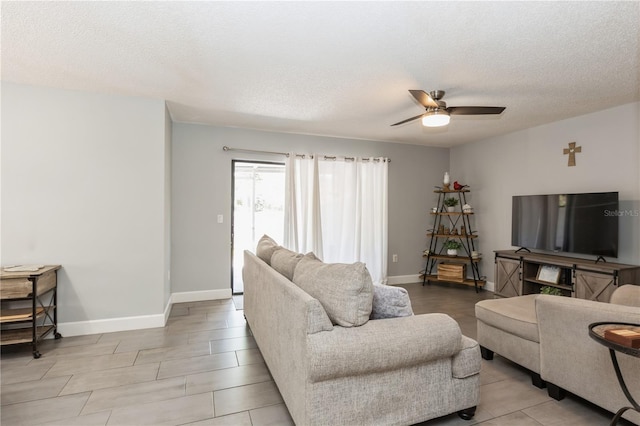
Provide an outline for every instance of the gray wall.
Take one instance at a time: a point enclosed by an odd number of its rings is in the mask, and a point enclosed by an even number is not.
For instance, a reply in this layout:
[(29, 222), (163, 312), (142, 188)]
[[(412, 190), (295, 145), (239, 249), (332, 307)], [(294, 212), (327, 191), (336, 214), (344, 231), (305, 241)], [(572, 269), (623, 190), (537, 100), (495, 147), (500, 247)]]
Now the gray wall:
[(168, 190), (165, 178), (167, 147), (165, 106), (163, 101), (16, 85), (2, 83), (1, 244), (2, 264), (60, 264), (64, 267), (59, 273), (59, 322), (66, 323), (150, 315), (162, 315), (166, 305), (163, 287), (168, 266), (165, 252), (169, 243), (165, 212)]
[[(421, 253), (427, 243), (425, 232), (431, 225), (429, 210), (436, 200), (432, 187), (440, 183), (444, 172), (450, 168), (452, 179), (472, 185), (471, 204), (475, 207), (480, 250), (485, 255), (481, 272), (493, 281), (493, 250), (510, 248), (511, 196), (515, 194), (619, 190), (623, 209), (633, 214), (621, 218), (620, 262), (640, 264), (640, 129), (640, 102), (450, 149), (367, 141), (287, 134), (176, 123), (171, 124), (163, 101), (34, 87), (2, 83), (1, 229), (0, 242), (2, 264), (39, 263), (60, 263), (60, 322), (65, 324), (120, 319), (118, 327), (127, 328), (131, 317), (153, 317), (152, 326), (165, 309), (170, 293), (230, 289), (231, 159), (282, 161), (280, 156), (223, 152), (222, 145), (239, 148), (324, 154), (390, 157), (389, 182), (389, 276), (415, 276), (424, 267)], [(562, 149), (573, 140), (584, 150), (577, 157), (577, 167), (568, 167)], [(216, 224), (216, 214), (224, 214), (224, 224)], [(398, 254), (399, 263), (391, 263), (391, 254)]]
[[(389, 170), (389, 276), (416, 275), (423, 267), (422, 253), (427, 243), (425, 234), (430, 222), (428, 211), (434, 202), (433, 186), (439, 183), (449, 164), (449, 149), (410, 145), (277, 133), (189, 124), (173, 123), (172, 173), (172, 292), (199, 291), (230, 288), (230, 232), (232, 159), (253, 160), (284, 161), (284, 157), (278, 155), (250, 154), (222, 151), (224, 145), (236, 148), (273, 151), (356, 156), (384, 156), (392, 159)], [(219, 214), (224, 214), (224, 223), (218, 224), (215, 217)], [(398, 263), (391, 263), (392, 254), (398, 254)]]
[[(610, 191), (619, 191), (621, 209), (630, 213), (620, 219), (619, 259), (608, 260), (623, 263), (636, 264), (640, 263), (640, 141), (640, 103), (633, 103), (603, 111), (565, 120), (486, 140), (452, 148), (451, 153), (451, 166), (452, 180), (456, 179), (471, 185), (471, 203), (475, 210), (475, 217), (480, 237), (477, 241), (484, 256), (480, 271), (493, 282), (494, 269), (493, 250), (511, 249), (511, 199), (513, 195)], [(582, 147), (582, 152), (576, 154), (576, 167), (567, 167), (568, 157), (562, 153), (571, 141)]]

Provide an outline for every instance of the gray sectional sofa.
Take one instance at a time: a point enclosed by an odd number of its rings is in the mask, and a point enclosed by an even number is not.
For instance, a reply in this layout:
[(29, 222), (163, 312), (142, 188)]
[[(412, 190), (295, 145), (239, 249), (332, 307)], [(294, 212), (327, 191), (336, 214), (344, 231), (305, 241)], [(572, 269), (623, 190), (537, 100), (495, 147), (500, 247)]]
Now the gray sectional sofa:
[(472, 417), (479, 399), (480, 350), (475, 341), (462, 335), (457, 322), (445, 314), (430, 314), (371, 320), (373, 305), (372, 285), (363, 264), (324, 264), (311, 255), (281, 252), (284, 262), (278, 261), (280, 273), (265, 262), (274, 254), (262, 251), (262, 259), (245, 250), (243, 271), (244, 289), (244, 314), (274, 380), (295, 423), (299, 425), (409, 425), (457, 412), (465, 420)]
[[(485, 359), (492, 359), (494, 352), (530, 370), (534, 385), (548, 388), (549, 395), (558, 400), (563, 398), (566, 390), (613, 413), (623, 407), (630, 405), (619, 384), (611, 361), (608, 348), (589, 337), (589, 325), (598, 322), (618, 322), (640, 324), (640, 286), (624, 285), (615, 290), (611, 297), (610, 303), (606, 303), (561, 296), (539, 295), (528, 295), (509, 298), (484, 300), (476, 304), (477, 330), (477, 339), (482, 348), (482, 354)], [(640, 397), (640, 359), (620, 353), (616, 356), (630, 392), (636, 399)], [(640, 414), (629, 409), (622, 417), (640, 425)]]

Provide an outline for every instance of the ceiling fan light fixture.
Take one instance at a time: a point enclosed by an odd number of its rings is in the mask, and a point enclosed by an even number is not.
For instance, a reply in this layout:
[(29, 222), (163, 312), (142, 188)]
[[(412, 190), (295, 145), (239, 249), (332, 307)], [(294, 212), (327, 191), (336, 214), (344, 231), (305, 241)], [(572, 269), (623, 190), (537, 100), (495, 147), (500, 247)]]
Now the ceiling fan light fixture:
[(423, 126), (428, 127), (440, 127), (448, 125), (450, 121), (450, 115), (446, 110), (438, 109), (433, 110), (429, 111), (423, 116), (422, 121)]

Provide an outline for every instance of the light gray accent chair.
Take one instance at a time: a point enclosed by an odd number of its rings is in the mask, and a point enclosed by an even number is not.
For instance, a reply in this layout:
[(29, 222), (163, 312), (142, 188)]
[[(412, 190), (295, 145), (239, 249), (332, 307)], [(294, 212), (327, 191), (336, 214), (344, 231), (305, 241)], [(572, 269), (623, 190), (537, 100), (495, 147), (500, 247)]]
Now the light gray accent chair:
[[(477, 336), (483, 359), (492, 360), (494, 352), (530, 370), (533, 384), (539, 387), (547, 387), (549, 395), (558, 401), (564, 398), (566, 390), (613, 413), (629, 404), (619, 384), (610, 358), (609, 349), (589, 337), (589, 325), (596, 322), (618, 322), (640, 324), (640, 285), (623, 285), (616, 289), (607, 303), (567, 297), (546, 295), (530, 295), (481, 301), (476, 304)], [(640, 358), (618, 353), (617, 358), (630, 393), (636, 398), (640, 398)], [(628, 410), (623, 417), (640, 425), (640, 414)]]
[[(464, 420), (472, 417), (479, 400), (479, 377), (481, 358), (477, 342), (463, 335), (456, 321), (444, 314), (409, 315), (404, 317), (370, 320), (359, 326), (341, 326), (332, 322), (322, 303), (249, 251), (245, 251), (243, 272), (244, 288), (244, 313), (255, 340), (294, 422), (299, 425), (410, 425), (457, 412)], [(312, 268), (313, 259), (307, 259), (305, 268)], [(322, 277), (310, 275), (314, 283)], [(300, 272), (296, 266), (294, 279)], [(311, 287), (316, 292), (321, 286)]]

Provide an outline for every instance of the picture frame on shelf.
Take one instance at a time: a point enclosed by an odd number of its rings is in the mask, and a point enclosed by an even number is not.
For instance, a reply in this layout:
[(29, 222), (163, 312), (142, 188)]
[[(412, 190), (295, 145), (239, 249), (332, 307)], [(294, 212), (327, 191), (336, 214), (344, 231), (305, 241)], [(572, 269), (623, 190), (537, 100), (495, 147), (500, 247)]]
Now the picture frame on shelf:
[(538, 271), (536, 279), (539, 281), (545, 282), (553, 284), (558, 284), (559, 279), (560, 275), (560, 267), (556, 266), (548, 265), (540, 265)]

